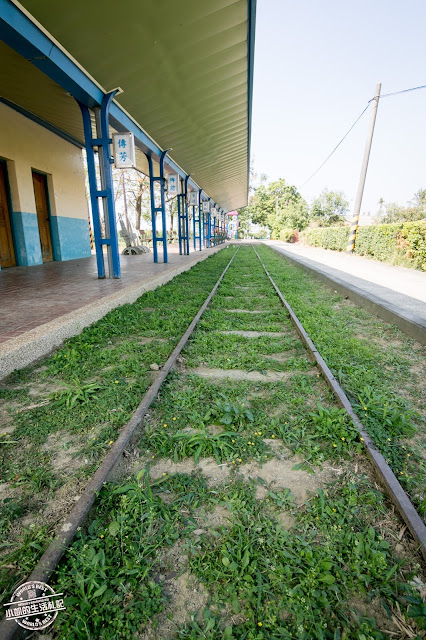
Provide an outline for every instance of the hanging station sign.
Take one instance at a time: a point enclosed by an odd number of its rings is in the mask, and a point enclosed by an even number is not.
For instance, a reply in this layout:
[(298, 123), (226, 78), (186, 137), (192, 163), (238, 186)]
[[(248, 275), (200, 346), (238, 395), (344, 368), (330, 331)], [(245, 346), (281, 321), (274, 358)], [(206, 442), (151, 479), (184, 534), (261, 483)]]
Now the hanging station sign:
[(194, 191), (189, 191), (188, 194), (188, 203), (190, 206), (194, 206), (198, 205), (198, 192)]
[(133, 132), (125, 132), (123, 133), (115, 133), (112, 135), (114, 160), (116, 168), (134, 168), (136, 165), (135, 148)]
[(218, 212), (219, 211), (215, 208), (217, 207), (213, 207), (211, 210), (211, 214), (212, 216), (216, 216)]
[(174, 196), (178, 195), (180, 191), (179, 186), (180, 188), (180, 182), (179, 175), (176, 173), (168, 173), (167, 176), (167, 189), (168, 195), (173, 197)]
[(202, 209), (204, 213), (209, 213), (210, 209), (210, 202), (208, 201), (203, 201), (202, 205)]

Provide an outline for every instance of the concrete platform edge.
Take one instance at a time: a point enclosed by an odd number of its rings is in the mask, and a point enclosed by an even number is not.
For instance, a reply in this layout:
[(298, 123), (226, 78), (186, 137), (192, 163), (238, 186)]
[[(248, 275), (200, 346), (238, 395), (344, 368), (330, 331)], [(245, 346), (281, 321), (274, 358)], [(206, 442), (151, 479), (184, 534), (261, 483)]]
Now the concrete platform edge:
[(426, 345), (426, 327), (422, 319), (415, 316), (402, 315), (397, 308), (374, 296), (363, 291), (355, 286), (350, 287), (347, 283), (338, 278), (334, 278), (318, 269), (315, 269), (294, 256), (289, 254), (282, 249), (277, 248), (268, 244), (264, 244), (284, 257), (296, 266), (300, 267), (309, 273), (316, 275), (319, 279), (342, 295), (346, 296), (358, 305), (364, 308), (391, 324), (395, 324), (399, 328), (405, 333), (423, 345)]
[(208, 250), (204, 253), (198, 253), (189, 261), (143, 284), (131, 285), (123, 291), (106, 296), (94, 304), (89, 304), (29, 331), (0, 345), (0, 380), (7, 376), (15, 370), (23, 368), (33, 363), (48, 354), (63, 343), (66, 339), (79, 334), (83, 329), (104, 317), (108, 312), (124, 304), (135, 302), (145, 292), (155, 289), (171, 280), (176, 276), (191, 269), (195, 264), (203, 261), (215, 253), (230, 245), (226, 244)]

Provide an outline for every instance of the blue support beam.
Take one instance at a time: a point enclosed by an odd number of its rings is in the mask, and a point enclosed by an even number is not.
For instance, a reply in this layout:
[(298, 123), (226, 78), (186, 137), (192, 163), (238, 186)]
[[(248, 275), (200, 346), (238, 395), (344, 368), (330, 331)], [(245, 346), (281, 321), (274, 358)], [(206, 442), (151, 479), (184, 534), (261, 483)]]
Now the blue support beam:
[(181, 182), (181, 193), (177, 196), (178, 204), (178, 218), (179, 240), (179, 254), (189, 255), (189, 232), (188, 209), (187, 199), (189, 175), (186, 175), (184, 181)]
[[(107, 247), (108, 262), (109, 268), (108, 277), (113, 278), (120, 278), (121, 274), (118, 243), (118, 237), (116, 223), (112, 173), (111, 165), (112, 161), (110, 150), (111, 140), (109, 136), (109, 108), (116, 92), (116, 90), (104, 95), (101, 102), (101, 107), (95, 107), (97, 137), (93, 139), (90, 112), (86, 105), (79, 103), (82, 112), (88, 168), (88, 172), (91, 203), (98, 274), (98, 278), (105, 278), (105, 269), (103, 251), (103, 244)], [(98, 149), (100, 174), (101, 181), (100, 190), (97, 183), (94, 150), (95, 145)], [(105, 230), (106, 237), (102, 239), (100, 217), (99, 198), (102, 198)]]
[[(164, 161), (168, 151), (167, 149), (161, 153), (159, 162), (160, 176), (154, 176), (154, 171), (152, 157), (147, 155), (149, 169), (151, 210), (152, 230), (153, 252), (154, 263), (158, 263), (158, 251), (157, 242), (163, 242), (163, 262), (168, 263), (166, 218), (165, 197), (165, 188), (164, 165)], [(161, 212), (162, 226), (162, 236), (157, 236), (157, 214)], [(160, 187), (160, 206), (156, 206), (155, 187), (156, 182)]]
[(189, 175), (185, 176), (184, 185), (184, 221), (183, 219), (185, 230), (185, 235), (184, 239), (186, 250), (184, 254), (189, 255), (190, 250), (189, 249), (189, 216), (188, 207), (189, 209), (188, 200), (188, 187)]
[(82, 112), (87, 158), (88, 174), (90, 197), (93, 225), (94, 242), (96, 251), (98, 278), (105, 278), (105, 268), (102, 247), (102, 239), (100, 217), (98, 194), (98, 188), (96, 174), (95, 159), (92, 141), (92, 127), (89, 109), (84, 104), (79, 104)]

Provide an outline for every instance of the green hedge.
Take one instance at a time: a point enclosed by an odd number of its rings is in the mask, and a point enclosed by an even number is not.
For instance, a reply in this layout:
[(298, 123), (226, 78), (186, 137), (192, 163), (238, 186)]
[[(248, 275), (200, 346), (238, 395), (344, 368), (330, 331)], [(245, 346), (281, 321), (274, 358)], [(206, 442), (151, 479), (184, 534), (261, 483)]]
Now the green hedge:
[[(406, 266), (426, 271), (426, 219), (418, 221), (366, 226), (358, 227), (355, 249), (356, 254), (370, 257), (383, 261)], [(310, 228), (301, 233), (301, 240), (310, 245), (340, 251), (346, 250), (349, 233), (349, 227), (328, 227), (326, 228)]]

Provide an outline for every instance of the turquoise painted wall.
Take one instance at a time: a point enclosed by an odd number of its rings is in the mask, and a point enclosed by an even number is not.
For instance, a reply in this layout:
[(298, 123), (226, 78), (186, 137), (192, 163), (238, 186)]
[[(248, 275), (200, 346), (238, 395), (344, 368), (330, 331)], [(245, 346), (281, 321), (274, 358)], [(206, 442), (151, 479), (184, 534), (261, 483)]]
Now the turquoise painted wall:
[(17, 264), (23, 266), (30, 266), (42, 264), (42, 257), (39, 234), (37, 216), (35, 213), (18, 212), (12, 211), (12, 230), (15, 248), (15, 255)]
[(87, 257), (91, 256), (91, 252), (88, 220), (61, 216), (51, 216), (50, 222), (51, 226), (51, 236), (53, 248), (53, 254), (54, 260), (59, 260), (63, 261)]

